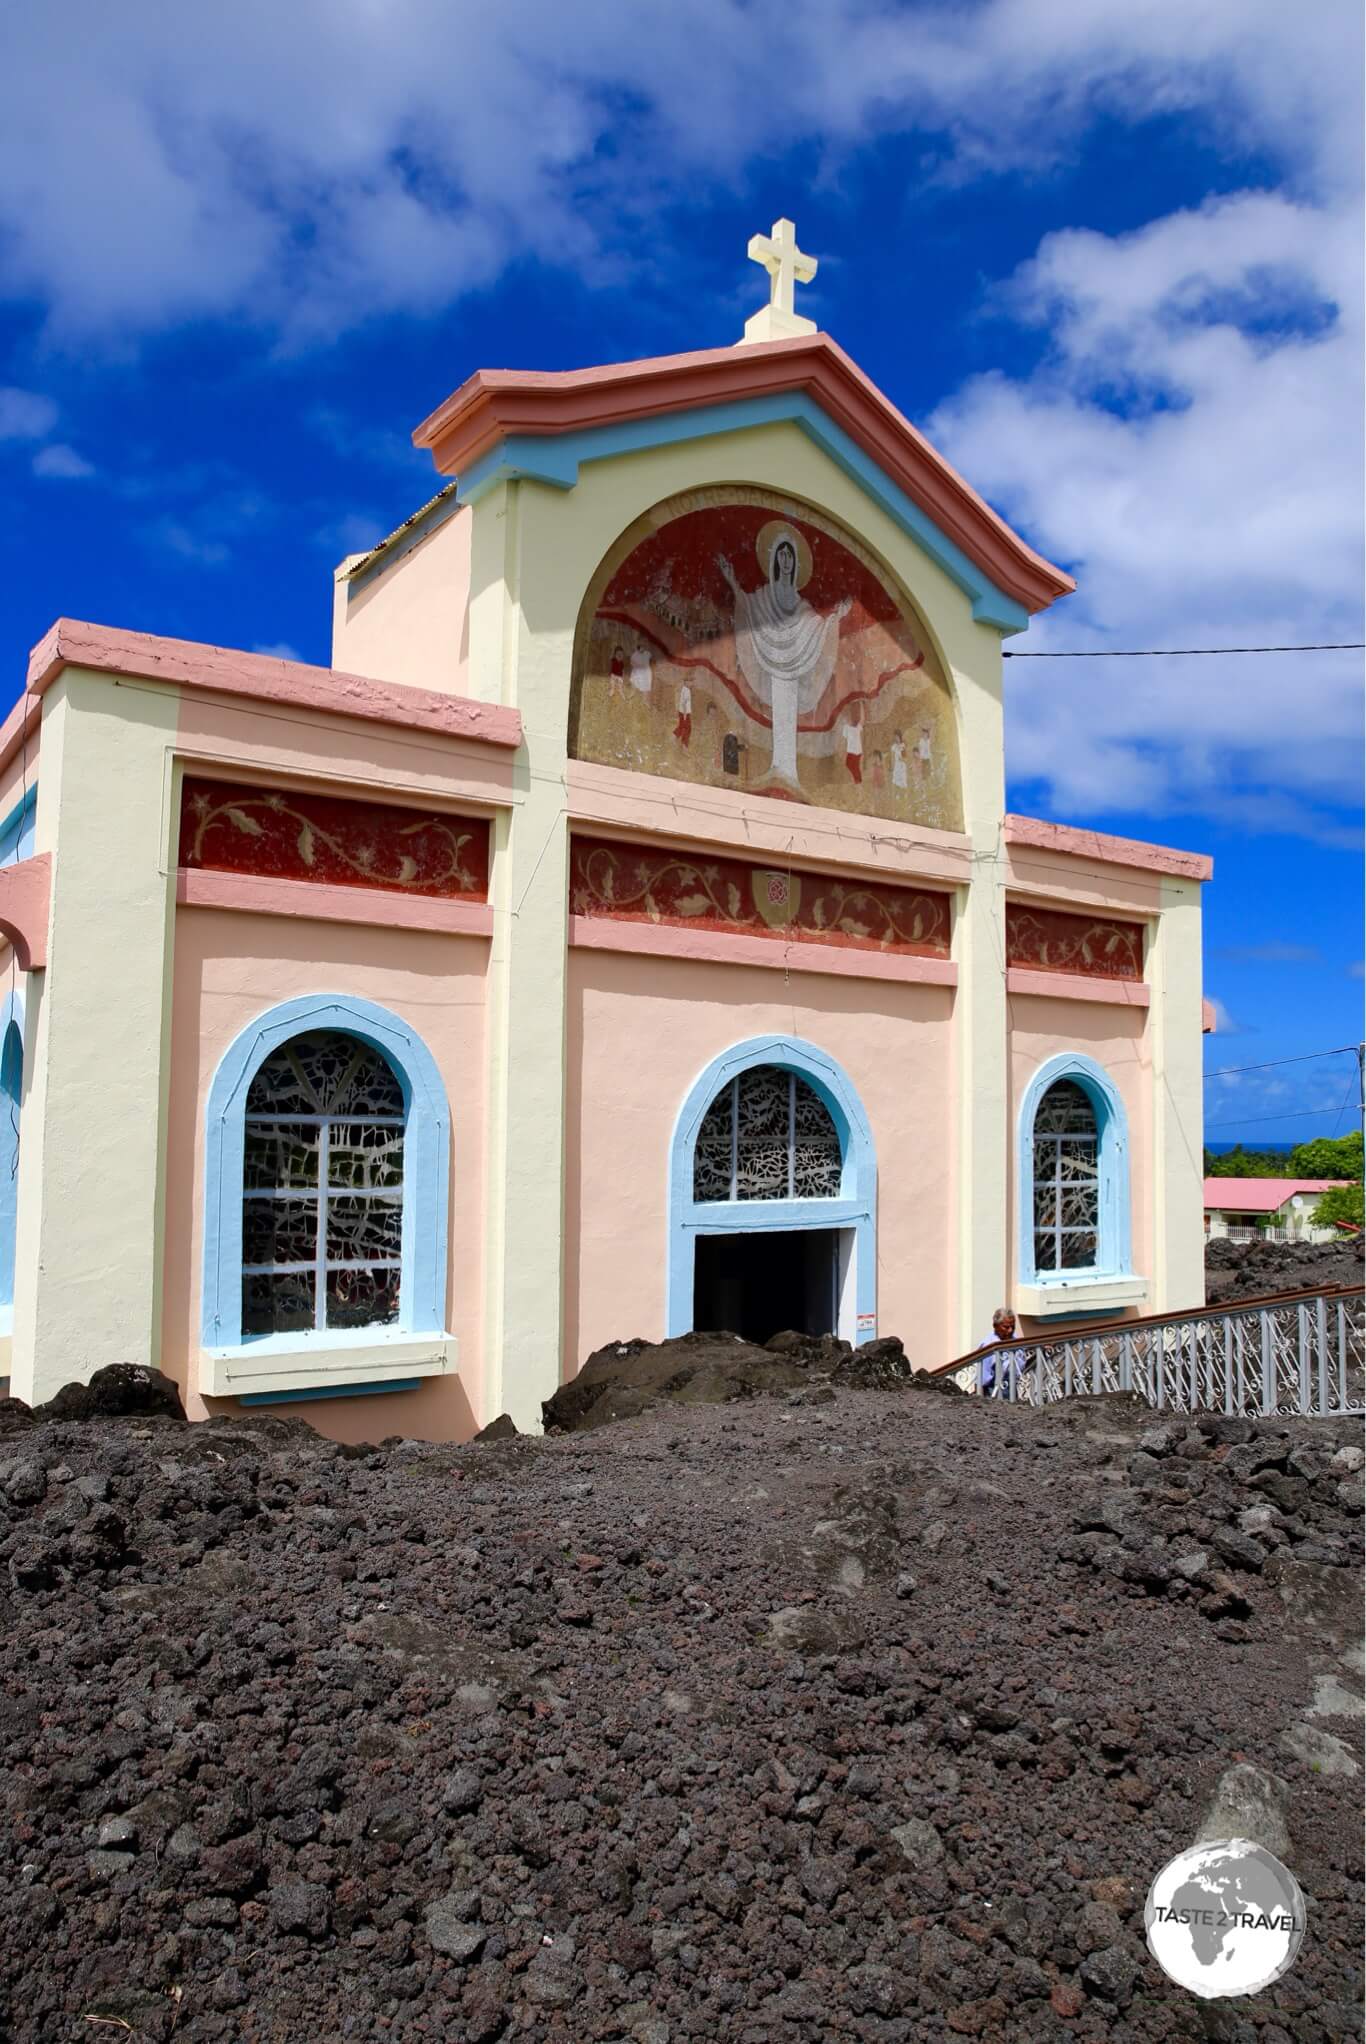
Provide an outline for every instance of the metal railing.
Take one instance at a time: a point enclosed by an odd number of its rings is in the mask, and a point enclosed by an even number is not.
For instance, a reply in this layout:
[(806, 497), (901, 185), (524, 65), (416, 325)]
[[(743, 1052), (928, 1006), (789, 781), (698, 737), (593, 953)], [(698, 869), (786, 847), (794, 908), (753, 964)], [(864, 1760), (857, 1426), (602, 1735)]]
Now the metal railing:
[(1209, 1411), (1252, 1417), (1295, 1416), (1317, 1418), (1360, 1415), (1366, 1408), (1366, 1306), (1360, 1286), (1338, 1286), (1232, 1302), (1188, 1312), (1082, 1326), (1003, 1342), (962, 1357), (928, 1374), (953, 1376), (963, 1389), (1039, 1406), (1073, 1396), (1131, 1392), (1158, 1410)]

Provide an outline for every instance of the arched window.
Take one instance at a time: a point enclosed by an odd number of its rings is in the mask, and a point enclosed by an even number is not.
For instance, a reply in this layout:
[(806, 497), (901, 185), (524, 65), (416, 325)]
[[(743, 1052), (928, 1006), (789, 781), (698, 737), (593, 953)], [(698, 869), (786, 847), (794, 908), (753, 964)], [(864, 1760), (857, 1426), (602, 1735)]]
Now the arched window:
[(1130, 1195), (1127, 1123), (1122, 1100), (1111, 1078), (1096, 1061), (1077, 1051), (1053, 1055), (1034, 1073), (1021, 1102), (1018, 1135), (1018, 1278), (1024, 1284), (1082, 1286), (1094, 1279), (1130, 1276)]
[(1080, 1085), (1069, 1078), (1051, 1084), (1035, 1111), (1033, 1139), (1034, 1195), (1034, 1259), (1036, 1274), (1095, 1267), (1098, 1259), (1100, 1206), (1099, 1191), (1099, 1132), (1095, 1109)]
[(698, 1202), (840, 1197), (843, 1161), (841, 1143), (831, 1113), (810, 1084), (795, 1071), (762, 1064), (741, 1072), (717, 1093), (699, 1129), (694, 1154), (694, 1199)]
[[(830, 1054), (796, 1037), (773, 1035), (738, 1043), (712, 1061), (689, 1089), (675, 1124), (670, 1165), (670, 1219), (666, 1327), (673, 1336), (698, 1326), (725, 1327), (758, 1338), (788, 1326), (864, 1341), (876, 1336), (876, 1163), (871, 1131), (855, 1086)], [(764, 1333), (754, 1334), (749, 1325), (770, 1314), (777, 1316)]]
[(391, 1325), (399, 1316), (403, 1232), (405, 1105), (400, 1079), (374, 1046), (336, 1030), (319, 1030), (290, 1038), (264, 1059), (251, 1082), (246, 1101), (243, 1172), (242, 1333), (246, 1336)]
[(378, 1381), (390, 1366), (375, 1361), (379, 1350), (393, 1357), (393, 1374), (411, 1376), (453, 1366), (454, 1344), (446, 1331), (450, 1118), (441, 1076), (429, 1050), (404, 1018), (355, 995), (313, 995), (292, 999), (258, 1016), (229, 1044), (215, 1074), (207, 1102), (200, 1388), (210, 1395), (264, 1393), (288, 1387)]

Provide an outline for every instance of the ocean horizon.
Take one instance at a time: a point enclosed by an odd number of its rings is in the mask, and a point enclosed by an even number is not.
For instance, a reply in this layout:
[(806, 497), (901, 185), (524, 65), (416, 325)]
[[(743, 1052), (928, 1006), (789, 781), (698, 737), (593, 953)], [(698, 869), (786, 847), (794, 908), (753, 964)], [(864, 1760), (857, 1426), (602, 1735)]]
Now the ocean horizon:
[(1214, 1154), (1226, 1154), (1239, 1148), (1249, 1151), (1291, 1153), (1300, 1143), (1285, 1140), (1269, 1141), (1244, 1140), (1240, 1141), (1207, 1141), (1204, 1146), (1207, 1151)]

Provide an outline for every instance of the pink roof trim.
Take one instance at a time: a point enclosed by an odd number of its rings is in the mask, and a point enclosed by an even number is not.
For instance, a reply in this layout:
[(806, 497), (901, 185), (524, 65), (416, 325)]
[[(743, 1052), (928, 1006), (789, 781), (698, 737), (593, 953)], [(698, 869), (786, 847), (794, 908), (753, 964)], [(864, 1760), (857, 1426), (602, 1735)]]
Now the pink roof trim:
[(1204, 1179), (1204, 1208), (1271, 1213), (1276, 1211), (1297, 1193), (1320, 1193), (1343, 1181), (1255, 1178), (1249, 1179), (1228, 1177)]
[(57, 621), (29, 656), (28, 689), (34, 697), (41, 695), (68, 666), (286, 703), (311, 712), (350, 716), (514, 749), (521, 743), (521, 718), (517, 709), (436, 691), (401, 685), (265, 655), (106, 627), (63, 618)]
[(1076, 588), (1073, 578), (1032, 549), (947, 462), (828, 335), (819, 334), (772, 342), (685, 353), (571, 371), (478, 370), (413, 431), (414, 445), (429, 449), (440, 473), (459, 473), (511, 434), (545, 437), (787, 390), (806, 392), (899, 485), (1003, 592), (1034, 613)]
[(1007, 814), (1004, 819), (1005, 842), (1091, 859), (1099, 863), (1137, 868), (1167, 875), (1206, 881), (1213, 875), (1212, 857), (1036, 818)]

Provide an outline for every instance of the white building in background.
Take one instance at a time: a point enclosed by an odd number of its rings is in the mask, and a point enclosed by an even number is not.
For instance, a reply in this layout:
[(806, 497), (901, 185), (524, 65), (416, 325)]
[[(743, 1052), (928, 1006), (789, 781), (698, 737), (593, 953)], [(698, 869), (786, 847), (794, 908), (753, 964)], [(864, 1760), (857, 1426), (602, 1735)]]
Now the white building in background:
[(1322, 1194), (1340, 1181), (1257, 1178), (1214, 1178), (1204, 1180), (1205, 1233), (1208, 1239), (1245, 1239), (1263, 1231), (1274, 1239), (1317, 1242), (1337, 1239), (1340, 1232), (1336, 1226), (1316, 1226), (1311, 1218)]

